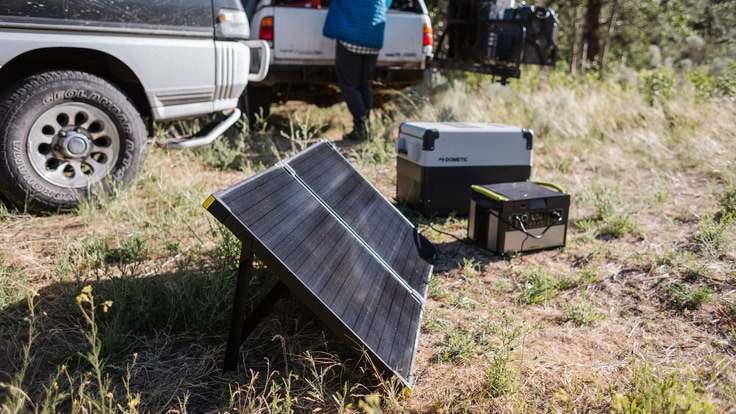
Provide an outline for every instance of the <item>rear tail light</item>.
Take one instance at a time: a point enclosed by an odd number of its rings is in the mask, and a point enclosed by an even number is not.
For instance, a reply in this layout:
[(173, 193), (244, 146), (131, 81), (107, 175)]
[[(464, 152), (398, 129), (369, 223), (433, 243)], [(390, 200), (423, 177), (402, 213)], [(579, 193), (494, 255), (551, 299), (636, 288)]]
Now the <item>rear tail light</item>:
[(259, 31), (259, 39), (265, 40), (272, 41), (274, 33), (273, 30), (273, 16), (267, 16), (262, 19), (260, 24)]
[(433, 30), (430, 23), (425, 21), (423, 29), (423, 46), (432, 46), (433, 44)]

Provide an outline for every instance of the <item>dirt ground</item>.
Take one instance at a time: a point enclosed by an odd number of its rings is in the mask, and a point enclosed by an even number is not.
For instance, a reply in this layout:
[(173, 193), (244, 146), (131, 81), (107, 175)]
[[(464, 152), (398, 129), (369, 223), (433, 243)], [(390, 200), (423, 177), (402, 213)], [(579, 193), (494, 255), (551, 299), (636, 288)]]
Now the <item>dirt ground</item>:
[[(723, 308), (724, 301), (732, 301), (736, 292), (730, 255), (709, 263), (707, 275), (691, 285), (707, 284), (718, 292), (718, 299), (695, 309), (676, 309), (668, 304), (663, 288), (675, 281), (683, 281), (682, 268), (652, 258), (672, 245), (684, 251), (695, 251), (693, 236), (698, 230), (698, 212), (713, 210), (716, 201), (702, 189), (709, 171), (694, 169), (678, 175), (669, 213), (666, 208), (636, 213), (645, 230), (614, 238), (591, 236), (574, 224), (590, 216), (590, 212), (579, 209), (574, 197), (595, 178), (582, 176), (568, 189), (573, 196), (565, 248), (500, 257), (468, 241), (465, 218), (434, 219), (430, 226), (442, 229), (443, 234), (422, 223), (418, 229), (434, 243), (440, 255), (433, 271), (445, 296), (429, 294), (415, 365), (416, 382), (410, 397), (399, 404), (407, 412), (459, 411), (464, 407), (473, 412), (488, 410), (527, 412), (550, 410), (607, 412), (616, 393), (623, 392), (640, 364), (663, 373), (677, 371), (697, 384), (699, 393), (724, 413), (736, 400), (735, 396), (724, 391), (736, 389), (733, 342), (734, 316)], [(58, 252), (72, 239), (85, 237), (88, 230), (84, 215), (66, 214), (46, 216), (19, 215), (0, 223), (0, 239), (5, 267), (22, 269), (25, 287), (39, 290), (53, 281)], [(512, 347), (508, 367), (513, 374), (511, 389), (499, 398), (488, 397), (483, 378), (494, 355), (488, 348), (473, 351), (477, 353), (451, 363), (437, 360), (449, 328), (478, 333), (480, 321), (500, 321), (504, 312), (512, 316), (506, 328), (518, 327), (521, 333)], [(555, 297), (537, 304), (524, 304), (520, 298), (525, 286), (524, 274), (534, 269), (543, 269), (547, 274), (577, 277), (584, 271), (592, 271), (595, 277), (572, 289), (562, 289)], [(564, 305), (585, 298), (603, 318), (583, 326), (565, 317)], [(396, 174), (394, 165), (385, 165), (372, 175), (373, 184), (388, 200), (395, 200)], [(235, 172), (208, 171), (210, 187), (224, 187), (238, 181), (242, 175)], [(356, 146), (339, 141), (339, 133), (333, 131), (328, 134), (348, 157)], [(642, 196), (634, 184), (626, 184), (631, 197)], [(430, 321), (446, 328), (431, 328)], [(490, 342), (501, 341), (497, 335)]]

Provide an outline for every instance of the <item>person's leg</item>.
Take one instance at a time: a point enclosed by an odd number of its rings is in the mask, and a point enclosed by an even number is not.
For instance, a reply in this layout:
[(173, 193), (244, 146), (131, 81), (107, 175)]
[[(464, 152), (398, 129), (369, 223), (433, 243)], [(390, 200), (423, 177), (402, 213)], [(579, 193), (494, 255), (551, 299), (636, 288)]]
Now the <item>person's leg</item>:
[(353, 117), (354, 131), (356, 133), (360, 132), (358, 128), (363, 128), (362, 120), (366, 112), (364, 101), (360, 88), (361, 80), (361, 55), (350, 52), (337, 41), (335, 61), (335, 69), (338, 85), (340, 88), (342, 98), (346, 102), (348, 109)]
[(373, 98), (372, 83), (374, 78), (378, 55), (362, 55), (358, 90), (361, 96), (364, 110), (363, 114), (361, 116), (361, 121), (359, 132), (365, 139), (370, 135), (370, 111), (372, 107)]

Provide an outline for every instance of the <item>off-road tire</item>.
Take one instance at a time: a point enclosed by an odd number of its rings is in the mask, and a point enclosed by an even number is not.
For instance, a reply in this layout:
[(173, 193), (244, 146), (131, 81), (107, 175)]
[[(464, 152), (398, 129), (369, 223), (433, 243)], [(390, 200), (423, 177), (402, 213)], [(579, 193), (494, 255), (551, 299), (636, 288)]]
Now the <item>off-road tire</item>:
[(0, 98), (0, 191), (12, 204), (32, 212), (53, 212), (74, 209), (82, 200), (101, 193), (110, 194), (132, 183), (144, 163), (147, 132), (140, 115), (133, 104), (122, 91), (100, 77), (80, 71), (50, 71), (35, 74), (20, 80), (4, 91)]

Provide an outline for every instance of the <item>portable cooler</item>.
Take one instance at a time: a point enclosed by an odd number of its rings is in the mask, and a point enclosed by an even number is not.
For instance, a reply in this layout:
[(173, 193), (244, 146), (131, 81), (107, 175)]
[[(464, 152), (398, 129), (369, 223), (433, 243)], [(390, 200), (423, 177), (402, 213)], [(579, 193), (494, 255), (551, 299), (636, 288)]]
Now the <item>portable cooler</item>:
[(531, 173), (533, 141), (533, 132), (527, 129), (492, 123), (426, 122), (413, 122), (400, 125), (396, 147), (397, 153), (397, 201), (414, 209), (427, 216), (455, 214), (464, 216), (468, 214), (471, 185), (521, 181), (529, 180)]

